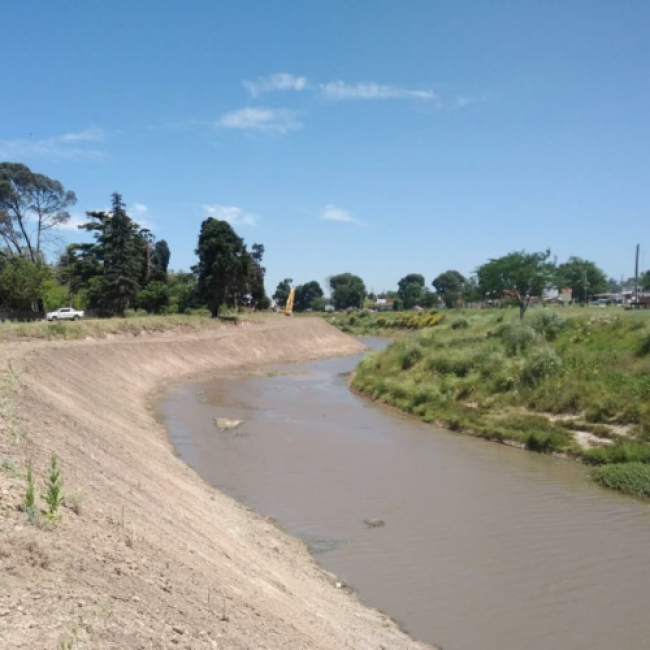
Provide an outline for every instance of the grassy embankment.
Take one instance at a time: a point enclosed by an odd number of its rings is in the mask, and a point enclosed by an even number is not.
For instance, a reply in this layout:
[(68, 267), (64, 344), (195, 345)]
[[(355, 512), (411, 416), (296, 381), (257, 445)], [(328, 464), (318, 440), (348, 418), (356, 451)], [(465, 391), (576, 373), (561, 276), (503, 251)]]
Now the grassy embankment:
[[(351, 385), (364, 394), (432, 422), (439, 422), (453, 429), (543, 452), (565, 453), (597, 467), (593, 477), (603, 485), (626, 492), (650, 496), (650, 314), (608, 310), (537, 310), (532, 310), (522, 324), (512, 311), (449, 313), (438, 324), (399, 337), (387, 351), (371, 355), (360, 364)], [(385, 326), (375, 324), (383, 315), (371, 314), (361, 319), (338, 316), (339, 321), (348, 318), (347, 328), (356, 331), (385, 333)]]
[(126, 318), (84, 319), (76, 322), (62, 321), (55, 322), (39, 321), (22, 323), (18, 322), (0, 322), (0, 341), (32, 339), (61, 339), (70, 340), (90, 338), (103, 338), (113, 335), (136, 336), (142, 334), (153, 334), (181, 330), (189, 332), (223, 327), (224, 323), (260, 321), (273, 316), (273, 314), (257, 313), (225, 314), (223, 319), (214, 319), (210, 317), (209, 312), (197, 311), (197, 313), (185, 315), (138, 315)]

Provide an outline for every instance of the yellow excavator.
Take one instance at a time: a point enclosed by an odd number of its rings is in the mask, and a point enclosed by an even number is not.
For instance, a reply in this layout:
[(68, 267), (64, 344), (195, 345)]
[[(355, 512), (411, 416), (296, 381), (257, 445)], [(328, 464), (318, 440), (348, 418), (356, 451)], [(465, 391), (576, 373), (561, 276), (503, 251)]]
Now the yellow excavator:
[(290, 290), (286, 303), (285, 308), (282, 312), (287, 316), (292, 316), (294, 307), (295, 295), (295, 289), (293, 286)]

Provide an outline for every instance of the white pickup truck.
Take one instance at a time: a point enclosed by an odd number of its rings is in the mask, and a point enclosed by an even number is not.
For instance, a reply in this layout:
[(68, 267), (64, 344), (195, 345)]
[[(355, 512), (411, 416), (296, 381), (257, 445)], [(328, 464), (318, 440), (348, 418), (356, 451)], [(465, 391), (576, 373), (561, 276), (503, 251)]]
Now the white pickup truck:
[(68, 307), (63, 307), (65, 308), (60, 308), (55, 311), (46, 313), (46, 320), (50, 321), (65, 320), (71, 320), (76, 321), (84, 316), (84, 311), (78, 311), (72, 308)]

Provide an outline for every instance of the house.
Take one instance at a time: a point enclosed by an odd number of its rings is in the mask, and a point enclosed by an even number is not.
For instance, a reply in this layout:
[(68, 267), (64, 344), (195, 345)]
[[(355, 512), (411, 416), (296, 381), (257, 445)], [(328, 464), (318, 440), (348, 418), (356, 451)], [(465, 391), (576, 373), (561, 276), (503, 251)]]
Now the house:
[(384, 298), (378, 298), (375, 300), (374, 307), (377, 311), (385, 311), (392, 310), (394, 301), (394, 299), (389, 297)]

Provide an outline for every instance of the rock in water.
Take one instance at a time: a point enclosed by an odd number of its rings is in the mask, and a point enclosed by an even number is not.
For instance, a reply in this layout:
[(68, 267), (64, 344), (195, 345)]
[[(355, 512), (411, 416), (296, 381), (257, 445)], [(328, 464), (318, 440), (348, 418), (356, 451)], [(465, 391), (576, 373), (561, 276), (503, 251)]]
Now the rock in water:
[(375, 528), (381, 527), (385, 525), (385, 521), (378, 519), (367, 519), (363, 521), (368, 527)]
[(223, 431), (228, 430), (235, 429), (240, 426), (243, 422), (243, 420), (239, 420), (224, 418), (214, 418), (214, 422), (219, 429)]

